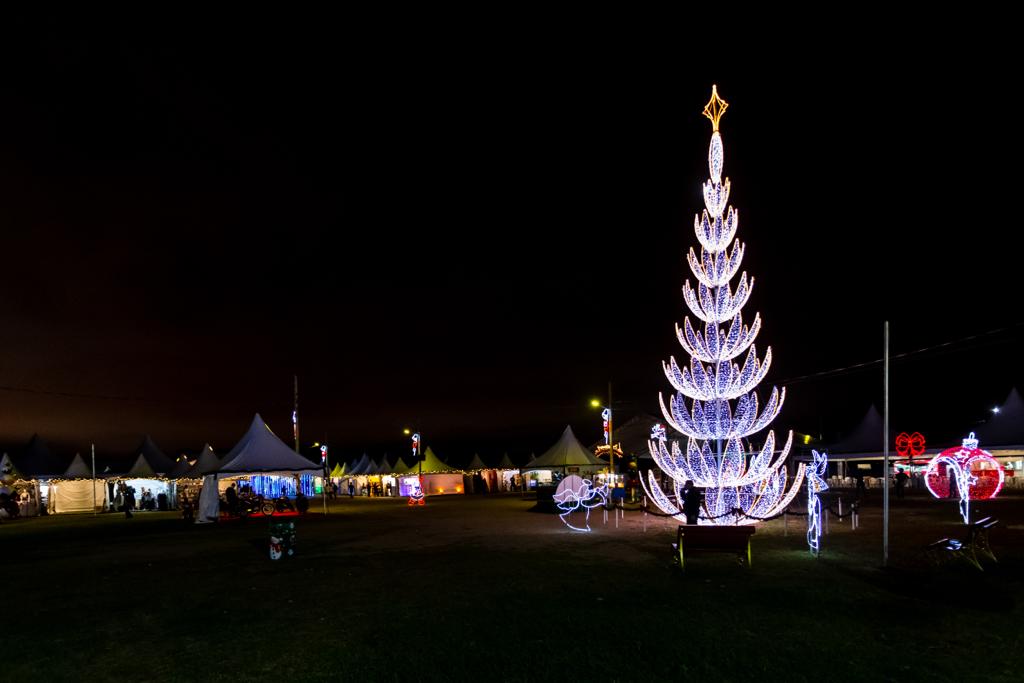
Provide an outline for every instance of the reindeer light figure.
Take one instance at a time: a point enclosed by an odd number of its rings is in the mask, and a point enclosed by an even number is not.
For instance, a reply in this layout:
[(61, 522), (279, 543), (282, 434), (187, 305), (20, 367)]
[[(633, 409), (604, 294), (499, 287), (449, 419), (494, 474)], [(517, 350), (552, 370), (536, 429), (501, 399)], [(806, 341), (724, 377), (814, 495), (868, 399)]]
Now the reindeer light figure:
[(813, 465), (807, 469), (807, 503), (808, 523), (807, 540), (812, 553), (818, 555), (820, 548), (821, 524), (821, 503), (818, 494), (829, 488), (824, 478), (827, 470), (827, 453), (822, 453), (812, 450), (813, 458)]

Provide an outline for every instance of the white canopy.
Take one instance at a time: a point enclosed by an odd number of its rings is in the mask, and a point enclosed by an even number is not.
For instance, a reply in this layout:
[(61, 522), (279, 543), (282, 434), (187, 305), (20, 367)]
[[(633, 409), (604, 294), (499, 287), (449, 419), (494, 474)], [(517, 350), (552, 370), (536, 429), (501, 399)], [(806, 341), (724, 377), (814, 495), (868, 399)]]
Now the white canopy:
[(348, 475), (358, 475), (365, 474), (365, 471), (369, 463), (368, 455), (364, 453), (362, 457), (358, 460), (355, 463), (348, 471)]
[(215, 472), (221, 467), (221, 462), (210, 446), (206, 444), (196, 461), (188, 471), (183, 476), (183, 478), (198, 478)]
[(126, 474), (125, 477), (148, 478), (153, 478), (158, 476), (158, 474), (147, 460), (145, 453), (139, 453), (133, 465)]
[(314, 463), (292, 450), (273, 434), (257, 412), (245, 435), (241, 439), (223, 459), (223, 464), (219, 469), (219, 474), (237, 474), (257, 472), (303, 472), (314, 473), (322, 471)]
[[(154, 474), (165, 475), (171, 471), (174, 466), (174, 462), (163, 453), (147, 434), (137, 450), (138, 457), (133, 468), (139, 467), (144, 476), (150, 476)], [(129, 474), (137, 474), (133, 470)], [(144, 462), (144, 465), (140, 465), (140, 461)]]
[(528, 464), (527, 468), (542, 469), (584, 466), (605, 466), (603, 462), (597, 458), (579, 442), (572, 431), (571, 426), (567, 426), (559, 440), (547, 451)]
[(67, 479), (92, 478), (92, 471), (86, 464), (80, 454), (76, 454), (70, 465), (64, 473), (63, 478)]

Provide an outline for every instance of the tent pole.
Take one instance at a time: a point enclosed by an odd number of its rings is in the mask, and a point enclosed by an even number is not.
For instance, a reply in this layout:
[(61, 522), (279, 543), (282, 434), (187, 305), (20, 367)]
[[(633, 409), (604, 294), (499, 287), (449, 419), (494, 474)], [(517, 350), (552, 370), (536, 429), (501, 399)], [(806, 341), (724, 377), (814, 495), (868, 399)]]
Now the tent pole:
[(882, 567), (887, 566), (889, 554), (889, 490), (890, 468), (888, 442), (889, 434), (889, 376), (890, 370), (889, 347), (889, 322), (885, 320), (884, 329), (884, 395), (883, 399), (884, 407), (883, 446), (883, 557)]
[(298, 380), (297, 373), (294, 377), (294, 396), (293, 419), (293, 426), (295, 445), (295, 452), (299, 453), (300, 449), (299, 442), (298, 408)]
[(94, 517), (97, 514), (96, 509), (96, 495), (95, 486), (96, 482), (95, 457), (95, 445), (91, 444), (92, 477), (93, 508)]

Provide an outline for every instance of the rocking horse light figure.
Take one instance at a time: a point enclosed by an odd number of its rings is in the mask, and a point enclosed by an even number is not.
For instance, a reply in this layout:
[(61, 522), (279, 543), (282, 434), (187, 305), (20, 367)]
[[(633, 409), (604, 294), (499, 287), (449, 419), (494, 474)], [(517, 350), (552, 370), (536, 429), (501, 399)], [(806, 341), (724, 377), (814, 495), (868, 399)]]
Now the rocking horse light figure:
[(813, 458), (813, 465), (807, 469), (807, 509), (808, 523), (807, 540), (812, 553), (818, 555), (820, 547), (821, 525), (821, 502), (818, 494), (829, 488), (824, 478), (827, 470), (827, 454), (812, 450)]
[[(553, 497), (558, 509), (562, 511), (560, 518), (566, 526), (575, 531), (590, 532), (589, 517), (591, 509), (607, 504), (608, 485), (604, 484), (600, 486), (594, 487), (592, 481), (575, 475), (570, 475), (561, 481)], [(581, 509), (585, 511), (585, 529), (573, 525), (568, 522), (568, 517), (571, 513)]]

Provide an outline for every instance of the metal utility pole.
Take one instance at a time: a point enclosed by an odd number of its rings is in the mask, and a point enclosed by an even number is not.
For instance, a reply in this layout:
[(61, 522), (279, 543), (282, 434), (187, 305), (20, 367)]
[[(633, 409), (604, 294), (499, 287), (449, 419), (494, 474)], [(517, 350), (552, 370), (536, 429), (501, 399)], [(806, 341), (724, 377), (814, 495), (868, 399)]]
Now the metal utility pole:
[(889, 322), (885, 320), (884, 329), (884, 385), (883, 408), (884, 415), (883, 424), (883, 538), (883, 567), (887, 566), (889, 554), (889, 473), (890, 466), (889, 461), (889, 419), (890, 415), (889, 394), (890, 361), (889, 354)]
[(91, 443), (92, 480), (93, 498), (93, 507), (94, 515), (98, 514), (97, 513), (96, 506), (96, 478), (95, 455), (95, 445)]
[(608, 422), (609, 467), (610, 485), (614, 487), (614, 477), (615, 473), (614, 454), (613, 424), (612, 393), (612, 384), (609, 380), (608, 387), (608, 409), (609, 413)]
[(298, 411), (298, 380), (297, 375), (294, 375), (294, 403), (292, 420), (293, 418), (293, 430), (295, 445), (295, 452), (300, 453), (299, 436)]

